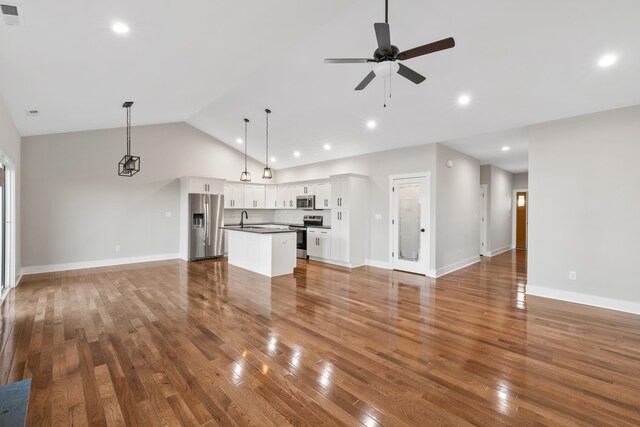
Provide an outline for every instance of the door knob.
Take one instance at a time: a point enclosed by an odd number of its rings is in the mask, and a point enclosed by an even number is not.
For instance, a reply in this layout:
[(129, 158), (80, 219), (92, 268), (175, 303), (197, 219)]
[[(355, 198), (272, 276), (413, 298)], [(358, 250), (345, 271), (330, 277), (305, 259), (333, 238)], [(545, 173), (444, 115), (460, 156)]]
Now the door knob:
[(425, 229), (423, 228), (422, 227), (420, 231), (422, 232), (425, 232)]

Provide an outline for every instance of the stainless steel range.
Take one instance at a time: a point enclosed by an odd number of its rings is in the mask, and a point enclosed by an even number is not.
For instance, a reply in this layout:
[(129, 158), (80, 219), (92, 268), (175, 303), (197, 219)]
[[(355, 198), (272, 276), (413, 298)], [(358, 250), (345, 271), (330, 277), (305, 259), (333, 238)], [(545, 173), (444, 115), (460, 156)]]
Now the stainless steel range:
[(303, 218), (303, 225), (289, 225), (290, 230), (296, 231), (297, 235), (297, 258), (307, 259), (307, 240), (306, 231), (307, 227), (319, 226), (323, 226), (323, 216), (319, 215), (305, 215)]

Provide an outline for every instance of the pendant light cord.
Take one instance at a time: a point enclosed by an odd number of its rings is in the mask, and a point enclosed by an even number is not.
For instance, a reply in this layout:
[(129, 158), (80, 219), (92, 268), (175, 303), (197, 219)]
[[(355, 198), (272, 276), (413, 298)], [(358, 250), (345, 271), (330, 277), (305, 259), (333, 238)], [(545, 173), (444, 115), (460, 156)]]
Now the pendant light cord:
[(269, 120), (269, 116), (270, 110), (266, 108), (266, 156), (265, 165), (266, 163), (266, 168), (269, 168)]
[(126, 128), (127, 136), (127, 155), (130, 156), (131, 150), (130, 151), (131, 141), (131, 133), (130, 129), (131, 125), (131, 108), (129, 105), (127, 108), (126, 106), (127, 114), (127, 130)]
[(247, 171), (247, 142), (248, 144), (247, 137), (247, 125), (248, 127), (249, 120), (245, 118), (244, 120), (245, 122), (245, 154), (244, 158), (245, 162), (245, 174)]

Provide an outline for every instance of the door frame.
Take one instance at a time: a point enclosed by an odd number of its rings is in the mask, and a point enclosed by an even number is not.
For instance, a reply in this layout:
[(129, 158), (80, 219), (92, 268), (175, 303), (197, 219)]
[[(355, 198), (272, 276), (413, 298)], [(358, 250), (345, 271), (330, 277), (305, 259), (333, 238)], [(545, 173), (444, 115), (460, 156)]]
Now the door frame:
[(2, 302), (9, 291), (17, 286), (16, 257), (16, 180), (15, 165), (4, 153), (0, 151), (0, 162), (5, 166), (5, 203), (5, 247), (3, 252), (5, 259), (5, 280), (6, 286), (5, 291), (0, 294), (0, 304)]
[(432, 189), (431, 172), (419, 172), (412, 173), (389, 175), (389, 185), (388, 189), (389, 199), (389, 217), (388, 222), (389, 226), (388, 263), (390, 269), (393, 270), (393, 257), (392, 255), (394, 243), (393, 239), (394, 235), (394, 225), (392, 221), (394, 205), (394, 195), (392, 190), (394, 180), (400, 179), (421, 178), (426, 179), (426, 191), (427, 189), (426, 200), (427, 208), (425, 211), (428, 230), (429, 235), (427, 241), (425, 260), (424, 259), (426, 276), (435, 278), (435, 268), (431, 270), (431, 258), (435, 249), (435, 230), (432, 226), (432, 216), (431, 211), (434, 206), (432, 202)]
[[(483, 206), (480, 206), (480, 234), (479, 255), (484, 256), (491, 256), (491, 254), (487, 247), (488, 239), (488, 228), (487, 224), (488, 208), (487, 198), (488, 194), (488, 184), (482, 184), (478, 187), (484, 192), (483, 202)], [(484, 241), (485, 245), (483, 249), (482, 245), (482, 237), (484, 231)]]
[(517, 192), (526, 192), (526, 212), (527, 216), (526, 229), (526, 239), (527, 251), (529, 246), (528, 244), (529, 234), (528, 228), (529, 214), (530, 195), (528, 189), (513, 189), (512, 192), (512, 249), (516, 249), (516, 242), (517, 220)]

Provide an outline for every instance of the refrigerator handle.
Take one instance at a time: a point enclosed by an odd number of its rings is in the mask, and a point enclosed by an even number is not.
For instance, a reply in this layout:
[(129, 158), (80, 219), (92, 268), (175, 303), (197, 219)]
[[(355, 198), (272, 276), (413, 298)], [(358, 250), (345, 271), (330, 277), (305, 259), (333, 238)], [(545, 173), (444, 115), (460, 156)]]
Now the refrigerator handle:
[(204, 210), (205, 216), (204, 221), (205, 225), (204, 236), (204, 241), (206, 242), (208, 238), (209, 228), (209, 212), (208, 205), (206, 202), (204, 205)]

